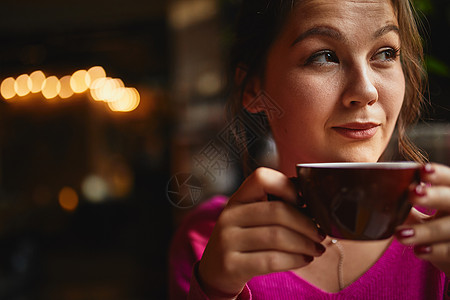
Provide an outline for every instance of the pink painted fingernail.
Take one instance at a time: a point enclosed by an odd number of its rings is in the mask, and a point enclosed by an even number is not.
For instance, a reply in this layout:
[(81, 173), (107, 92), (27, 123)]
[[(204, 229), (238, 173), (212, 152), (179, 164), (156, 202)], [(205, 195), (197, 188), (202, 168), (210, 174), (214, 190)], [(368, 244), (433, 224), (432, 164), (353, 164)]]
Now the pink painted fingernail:
[(418, 245), (420, 246), (415, 246), (414, 248), (414, 252), (418, 254), (427, 254), (431, 253), (432, 249), (431, 246), (427, 245)]
[(396, 234), (397, 238), (402, 239), (413, 237), (415, 234), (414, 229), (410, 228), (405, 228), (396, 232)]
[(423, 197), (427, 195), (426, 186), (421, 184), (420, 184), (415, 187), (414, 192), (416, 196)]
[(322, 244), (318, 243), (315, 244), (316, 250), (318, 253), (323, 254), (326, 250), (326, 249)]
[(435, 172), (435, 171), (434, 167), (431, 164), (427, 163), (429, 164), (425, 164), (422, 169), (424, 173), (425, 172), (427, 174), (431, 174)]

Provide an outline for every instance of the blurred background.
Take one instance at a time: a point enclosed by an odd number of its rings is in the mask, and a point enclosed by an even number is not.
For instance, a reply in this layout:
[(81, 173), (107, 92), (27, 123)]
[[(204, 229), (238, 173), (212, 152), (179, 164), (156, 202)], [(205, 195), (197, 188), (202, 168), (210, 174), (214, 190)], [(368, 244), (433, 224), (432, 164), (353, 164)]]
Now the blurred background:
[[(0, 3), (0, 299), (84, 300), (89, 299), (165, 299), (167, 295), (167, 256), (170, 239), (183, 216), (200, 202), (215, 193), (230, 194), (241, 181), (240, 152), (230, 144), (228, 131), (233, 125), (224, 115), (227, 52), (238, 0), (98, 0), (58, 1), (9, 0)], [(412, 138), (429, 153), (432, 160), (450, 164), (450, 60), (446, 51), (450, 20), (450, 3), (446, 0), (415, 0), (425, 28), (426, 60), (430, 78), (429, 97), (432, 102), (424, 119), (411, 133)], [(258, 163), (270, 165), (276, 152), (270, 139), (261, 134), (257, 123), (250, 130), (253, 136), (248, 137), (258, 152)]]

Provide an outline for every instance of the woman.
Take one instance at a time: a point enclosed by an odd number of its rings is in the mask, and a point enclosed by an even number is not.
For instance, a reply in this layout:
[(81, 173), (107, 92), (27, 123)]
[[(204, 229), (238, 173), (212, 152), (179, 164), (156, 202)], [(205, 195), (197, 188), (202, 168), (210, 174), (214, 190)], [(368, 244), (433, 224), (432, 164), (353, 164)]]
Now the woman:
[[(343, 240), (336, 242), (320, 233), (314, 223), (295, 208), (296, 192), (288, 177), (294, 176), (295, 163), (348, 161), (363, 162), (378, 162), (397, 128), (400, 151), (408, 158), (421, 162), (422, 156), (407, 140), (404, 130), (417, 119), (421, 105), (421, 44), (409, 3), (405, 0), (341, 0), (257, 1), (243, 1), (234, 50), (235, 88), (232, 99), (237, 115), (245, 109), (253, 113), (266, 113), (279, 155), (278, 170), (260, 168), (250, 174), (230, 199), (214, 198), (191, 215), (174, 238), (171, 256), (172, 298), (183, 297), (213, 299), (340, 299), (348, 297), (368, 299), (442, 299), (446, 293), (450, 266), (450, 168), (440, 165), (427, 163), (422, 170), (422, 184), (411, 190), (410, 201), (414, 204), (439, 211), (432, 219), (413, 209), (407, 223), (399, 228), (395, 238), (366, 242)], [(284, 113), (278, 117), (271, 117), (264, 107), (252, 105), (254, 99), (263, 95), (268, 103), (275, 103)], [(285, 201), (267, 202), (268, 193)]]

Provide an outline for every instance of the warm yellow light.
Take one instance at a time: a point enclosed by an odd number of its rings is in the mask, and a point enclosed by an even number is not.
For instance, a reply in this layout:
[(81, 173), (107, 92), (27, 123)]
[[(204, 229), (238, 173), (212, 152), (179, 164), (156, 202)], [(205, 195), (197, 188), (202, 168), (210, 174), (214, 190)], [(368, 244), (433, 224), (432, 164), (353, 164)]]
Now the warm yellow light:
[(99, 91), (101, 99), (106, 102), (110, 102), (114, 96), (115, 92), (115, 91), (117, 87), (115, 83), (112, 79), (108, 79), (103, 85), (100, 91)]
[(94, 83), (97, 79), (104, 78), (106, 77), (106, 73), (102, 66), (95, 66), (93, 67), (91, 67), (87, 72), (90, 78), (90, 84), (89, 86), (91, 89)]
[(70, 75), (66, 75), (59, 80), (61, 85), (61, 88), (59, 92), (59, 96), (64, 99), (71, 97), (74, 93), (74, 92), (71, 87), (70, 83), (71, 77)]
[(39, 71), (34, 71), (34, 72), (30, 74), (31, 84), (31, 85), (30, 89), (32, 93), (36, 93), (41, 92), (43, 83), (44, 83), (45, 78), (45, 74), (42, 71), (38, 70)]
[(100, 92), (104, 84), (106, 83), (107, 79), (105, 78), (99, 78), (95, 80), (91, 86), (90, 92), (93, 99), (97, 101), (103, 101), (103, 99), (101, 97)]
[(120, 78), (115, 78), (111, 79), (111, 80), (116, 88), (121, 88), (125, 87), (124, 83), (123, 82)]
[(86, 70), (78, 70), (72, 74), (70, 81), (70, 83), (72, 90), (76, 93), (82, 93), (86, 91), (89, 87), (91, 82), (90, 76), (87, 72)]
[(45, 98), (50, 99), (56, 97), (59, 93), (61, 89), (61, 84), (56, 76), (51, 76), (47, 78), (44, 81), (42, 88), (42, 93)]
[(8, 77), (2, 81), (0, 88), (0, 92), (3, 98), (5, 99), (9, 99), (13, 98), (16, 94), (15, 87), (14, 89), (15, 83), (15, 79), (11, 77)]
[(58, 200), (61, 207), (65, 210), (70, 211), (74, 211), (78, 206), (79, 202), (78, 195), (74, 189), (70, 187), (63, 187), (60, 191), (59, 193)]
[(138, 106), (140, 102), (140, 96), (138, 92), (135, 88), (120, 88), (120, 98), (117, 98), (116, 101), (108, 102), (108, 105), (111, 110), (117, 112), (129, 112), (135, 110)]
[(16, 94), (21, 97), (26, 95), (30, 93), (31, 80), (29, 76), (26, 74), (22, 74), (16, 78), (14, 86)]
[(60, 98), (65, 99), (70, 98), (75, 93), (81, 93), (89, 89), (91, 95), (94, 100), (107, 102), (110, 109), (114, 111), (123, 112), (128, 112), (137, 108), (140, 102), (140, 96), (138, 91), (134, 88), (126, 88), (123, 81), (117, 78), (106, 77), (106, 73), (102, 66), (94, 66), (87, 70), (79, 70), (70, 75), (65, 76), (59, 79), (55, 76), (46, 77), (42, 70), (33, 71), (30, 75), (22, 74), (16, 78), (10, 77), (3, 80), (0, 88), (1, 96), (5, 99), (10, 99), (16, 96), (24, 96), (30, 93), (36, 93), (41, 92), (44, 97), (48, 99), (52, 99), (59, 95)]
[(104, 94), (104, 101), (107, 102), (113, 102), (122, 97), (121, 92), (122, 90), (125, 86), (122, 80), (118, 78), (111, 78), (106, 85), (107, 89), (107, 91), (105, 87)]
[(123, 86), (119, 87), (116, 87), (113, 92), (110, 96), (112, 97), (105, 102), (115, 102), (128, 97), (127, 93), (128, 93), (127, 89)]
[(121, 84), (123, 88), (123, 82), (119, 79), (115, 79), (109, 77), (105, 78), (101, 78), (95, 81), (91, 90), (91, 94), (94, 99), (94, 100), (107, 102), (114, 101), (114, 96), (116, 92), (116, 88), (117, 89), (121, 87)]

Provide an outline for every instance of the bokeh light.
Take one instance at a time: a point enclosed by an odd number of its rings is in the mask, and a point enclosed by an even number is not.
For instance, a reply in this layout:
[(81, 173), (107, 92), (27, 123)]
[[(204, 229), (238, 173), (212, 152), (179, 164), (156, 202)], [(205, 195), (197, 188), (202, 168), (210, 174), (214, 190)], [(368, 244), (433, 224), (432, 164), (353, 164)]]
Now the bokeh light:
[(70, 187), (63, 187), (60, 191), (58, 197), (58, 201), (60, 205), (64, 210), (69, 211), (74, 211), (78, 207), (79, 201), (78, 195), (74, 189)]
[(22, 74), (16, 78), (14, 86), (16, 94), (21, 97), (25, 96), (30, 93), (31, 81), (30, 77), (26, 74)]
[(104, 86), (108, 81), (108, 78), (99, 78), (95, 80), (91, 86), (90, 91), (92, 98), (97, 101), (103, 101), (103, 97), (102, 97)]
[(201, 74), (197, 80), (196, 85), (197, 90), (200, 95), (207, 96), (211, 96), (215, 95), (219, 93), (222, 87), (222, 84), (220, 76), (217, 72), (213, 72), (209, 71), (211, 72), (205, 72)]
[(89, 201), (94, 203), (98, 203), (104, 201), (107, 197), (109, 193), (109, 188), (107, 182), (101, 177), (97, 175), (88, 175), (83, 181), (81, 186), (84, 197)]
[(134, 88), (121, 88), (121, 90), (119, 94), (120, 98), (116, 99), (116, 101), (110, 102), (108, 102), (108, 105), (111, 110), (117, 112), (129, 112), (135, 110), (138, 106), (140, 102), (140, 95), (136, 89)]
[[(100, 66), (94, 66), (86, 70), (77, 70), (71, 75), (64, 76), (59, 79), (55, 76), (51, 76), (47, 77), (42, 70), (33, 71), (30, 75), (22, 74), (16, 78), (10, 77), (3, 80), (1, 84), (1, 96), (7, 100), (17, 96), (22, 97), (32, 93), (34, 94), (40, 92), (47, 99), (52, 99), (58, 96), (62, 99), (67, 99), (71, 97), (76, 93), (82, 93), (86, 92), (90, 93), (92, 99), (99, 101), (106, 102), (109, 109), (116, 112), (130, 112), (137, 108), (140, 102), (140, 96), (138, 91), (134, 88), (130, 88), (126, 87), (122, 79), (107, 77), (104, 68)], [(212, 83), (204, 80), (208, 85)]]
[(0, 92), (3, 98), (6, 99), (10, 99), (17, 95), (14, 87), (15, 83), (15, 79), (12, 77), (8, 77), (2, 81), (0, 88)]
[(42, 92), (43, 96), (47, 99), (51, 99), (57, 96), (59, 93), (61, 89), (61, 84), (56, 76), (51, 76), (47, 78), (44, 81), (42, 88)]
[(107, 98), (108, 103), (110, 101), (116, 101), (117, 98), (116, 95), (117, 92), (121, 92), (119, 91), (126, 86), (124, 85), (123, 81), (119, 78), (114, 78), (110, 80), (112, 83), (114, 87), (113, 91), (113, 95), (108, 99)]
[(43, 84), (45, 80), (45, 75), (42, 71), (38, 70), (33, 72), (30, 74), (31, 83), (31, 87), (30, 89), (32, 93), (36, 93), (41, 92)]
[(61, 88), (59, 94), (59, 96), (63, 99), (65, 99), (71, 97), (74, 93), (74, 92), (71, 87), (70, 80), (71, 80), (71, 76), (70, 75), (66, 75), (60, 79)]
[(90, 78), (90, 83), (89, 87), (92, 88), (93, 83), (98, 79), (107, 77), (106, 76), (106, 73), (103, 67), (99, 66), (93, 66), (95, 67), (91, 67), (87, 72)]
[(104, 101), (107, 102), (113, 102), (119, 99), (120, 99), (122, 91), (125, 86), (122, 80), (118, 78), (112, 78), (108, 80), (108, 85), (109, 90), (105, 92), (105, 96)]
[(117, 93), (117, 89), (124, 87), (122, 80), (115, 78), (106, 77), (106, 78), (97, 79), (93, 86), (91, 90), (91, 94), (94, 99), (98, 101), (102, 101), (109, 102), (114, 101)]
[(89, 87), (91, 82), (90, 76), (86, 70), (78, 70), (72, 74), (70, 81), (70, 85), (72, 89), (75, 93), (82, 93), (86, 91)]

